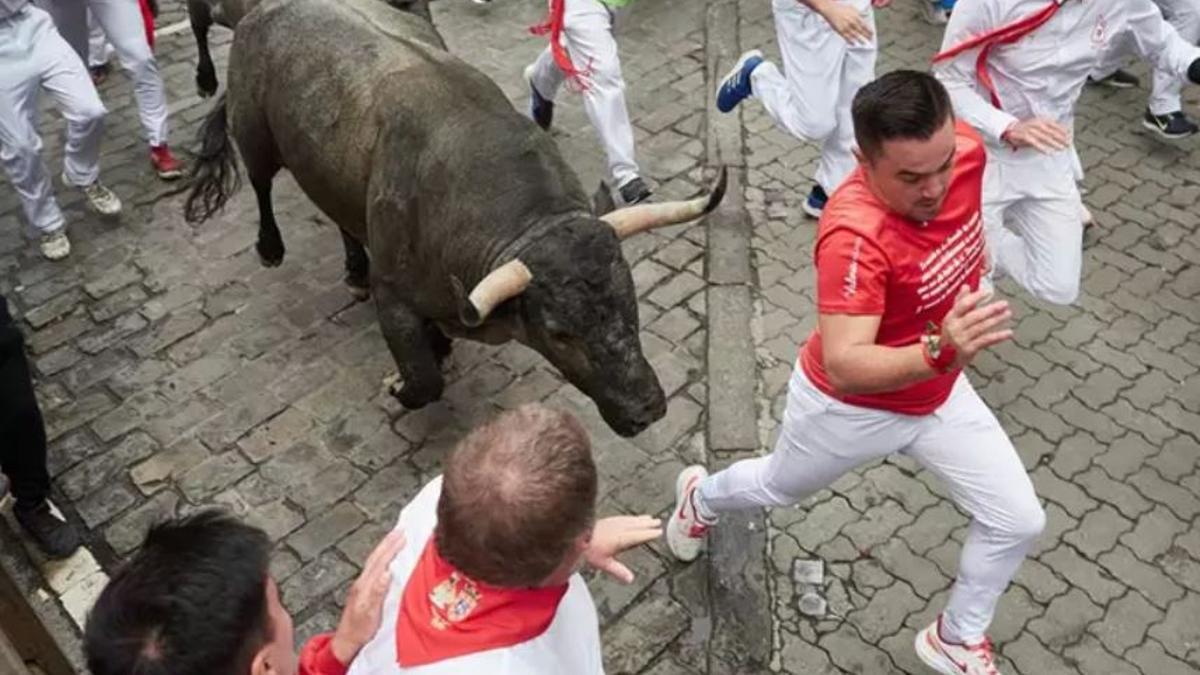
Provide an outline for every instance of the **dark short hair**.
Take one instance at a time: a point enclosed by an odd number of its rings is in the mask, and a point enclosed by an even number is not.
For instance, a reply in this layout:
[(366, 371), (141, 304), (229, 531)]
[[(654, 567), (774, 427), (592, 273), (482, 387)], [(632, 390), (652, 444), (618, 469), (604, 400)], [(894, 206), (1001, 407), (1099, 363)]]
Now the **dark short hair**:
[(271, 543), (264, 531), (244, 524), (222, 511), (209, 510), (152, 527), (141, 549), (114, 574), (92, 609), (86, 623), (84, 648), (90, 672), (94, 675), (248, 675), (255, 653), (267, 642), (271, 628), (265, 596)]
[(929, 73), (911, 70), (896, 70), (888, 73), (862, 87), (852, 102), (852, 115), (857, 143), (862, 153), (870, 160), (878, 157), (886, 141), (897, 139), (928, 140), (954, 116), (953, 109), (948, 93), (942, 83)]
[(574, 416), (533, 403), (497, 416), (465, 437), (447, 460), (437, 511), (438, 517), (435, 539), (438, 552), (454, 567), (475, 580), (503, 587), (537, 586), (564, 562), (574, 543), (593, 523), (598, 479), (586, 431)]

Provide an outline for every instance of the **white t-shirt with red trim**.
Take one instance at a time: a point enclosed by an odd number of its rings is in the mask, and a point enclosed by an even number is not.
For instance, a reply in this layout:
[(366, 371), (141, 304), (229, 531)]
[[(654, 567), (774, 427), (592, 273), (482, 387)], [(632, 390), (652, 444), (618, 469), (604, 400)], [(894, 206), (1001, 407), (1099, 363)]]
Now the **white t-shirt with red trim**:
[[(476, 614), (487, 612), (497, 590), (452, 574), (437, 584), (436, 574), (446, 576), (444, 563), (430, 550), (442, 480), (440, 476), (429, 482), (402, 511), (396, 526), (406, 534), (407, 544), (392, 563), (392, 585), (385, 602), (381, 628), (353, 661), (348, 675), (604, 675), (597, 611), (584, 579), (578, 574), (572, 575), (544, 630), (545, 608), (545, 593), (527, 604), (519, 598), (508, 598), (484, 620)], [(514, 624), (524, 625), (516, 631), (529, 631), (528, 625), (537, 625), (538, 635), (510, 646), (474, 647), (466, 654), (461, 643), (455, 644), (454, 630), (465, 628), (473, 645), (510, 642)], [(396, 645), (407, 636), (424, 642), (418, 651), (411, 650), (402, 657)], [(412, 613), (413, 603), (428, 600), (431, 606)], [(409, 613), (404, 610), (408, 584), (425, 584), (408, 590)], [(449, 630), (431, 629), (426, 624), (444, 626), (454, 625)], [(420, 659), (421, 665), (402, 666), (400, 661), (412, 662)], [(438, 653), (457, 654), (431, 661)], [(414, 626), (414, 616), (422, 624)]]

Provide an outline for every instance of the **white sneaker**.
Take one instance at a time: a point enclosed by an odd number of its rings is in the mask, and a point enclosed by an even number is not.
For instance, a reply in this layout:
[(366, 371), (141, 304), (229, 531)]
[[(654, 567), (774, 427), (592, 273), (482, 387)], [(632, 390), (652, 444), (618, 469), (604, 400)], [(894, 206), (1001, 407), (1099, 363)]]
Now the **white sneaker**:
[(922, 8), (922, 18), (928, 23), (934, 25), (944, 25), (948, 23), (949, 17), (949, 12), (940, 6), (940, 3), (933, 0), (918, 0)]
[(714, 523), (704, 523), (696, 511), (692, 496), (694, 491), (702, 480), (709, 475), (704, 466), (694, 465), (686, 468), (678, 475), (675, 488), (676, 500), (674, 509), (666, 528), (666, 538), (668, 547), (677, 559), (686, 562), (694, 561), (703, 549), (708, 528)]
[(68, 180), (64, 173), (61, 180), (67, 185), (74, 187), (83, 193), (90, 208), (97, 213), (104, 216), (114, 216), (120, 213), (122, 209), (122, 204), (118, 197), (98, 180), (89, 185), (83, 186), (75, 185)]
[(941, 615), (937, 621), (918, 633), (915, 642), (915, 650), (919, 658), (928, 666), (934, 670), (945, 675), (1002, 675), (994, 663), (993, 646), (988, 638), (975, 645), (958, 644), (945, 641), (940, 637)]
[(53, 261), (61, 260), (65, 258), (69, 255), (71, 249), (69, 240), (65, 232), (65, 228), (61, 228), (42, 235), (39, 246), (42, 254), (46, 258)]

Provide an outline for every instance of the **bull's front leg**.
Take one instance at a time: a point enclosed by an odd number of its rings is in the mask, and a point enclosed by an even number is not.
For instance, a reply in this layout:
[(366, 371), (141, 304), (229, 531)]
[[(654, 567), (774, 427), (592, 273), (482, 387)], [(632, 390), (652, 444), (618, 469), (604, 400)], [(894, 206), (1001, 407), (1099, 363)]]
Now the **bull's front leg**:
[(434, 349), (438, 337), (431, 332), (438, 329), (418, 315), (391, 290), (377, 285), (374, 290), (378, 314), (383, 334), (399, 370), (400, 381), (389, 386), (389, 393), (407, 408), (417, 409), (441, 398), (445, 384), (439, 365), (441, 359)]

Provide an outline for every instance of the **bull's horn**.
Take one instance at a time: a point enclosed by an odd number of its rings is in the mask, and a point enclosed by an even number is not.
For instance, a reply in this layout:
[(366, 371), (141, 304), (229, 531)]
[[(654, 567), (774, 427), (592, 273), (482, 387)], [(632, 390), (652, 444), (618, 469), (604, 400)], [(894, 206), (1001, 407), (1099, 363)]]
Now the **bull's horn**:
[(476, 327), (482, 324), (493, 310), (504, 301), (517, 296), (527, 288), (532, 279), (532, 275), (527, 266), (518, 259), (514, 259), (495, 269), (486, 276), (467, 294), (460, 280), (456, 276), (451, 279), (459, 309), (460, 320), (468, 327)]
[(727, 169), (722, 167), (717, 181), (712, 190), (689, 200), (638, 205), (627, 207), (613, 211), (600, 217), (614, 228), (619, 239), (625, 239), (635, 234), (651, 229), (683, 223), (695, 219), (712, 211), (719, 205), (725, 194), (727, 183)]

